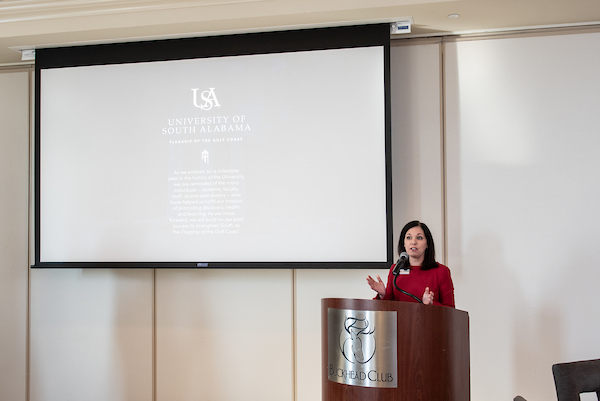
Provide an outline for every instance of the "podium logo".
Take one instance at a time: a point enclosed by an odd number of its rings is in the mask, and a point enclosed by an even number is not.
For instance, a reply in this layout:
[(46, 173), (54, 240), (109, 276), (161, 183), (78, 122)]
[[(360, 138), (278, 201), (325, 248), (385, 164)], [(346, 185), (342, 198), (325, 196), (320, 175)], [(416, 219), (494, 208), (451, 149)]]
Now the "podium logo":
[(327, 373), (328, 380), (343, 384), (356, 386), (371, 387), (397, 388), (397, 311), (376, 311), (327, 308)]
[(193, 93), (193, 100), (194, 106), (201, 109), (205, 111), (211, 110), (214, 107), (220, 107), (217, 97), (215, 93), (215, 88), (210, 88), (200, 93), (200, 100), (203, 102), (199, 102), (198, 98), (198, 94), (199, 88), (194, 88), (196, 89), (191, 89)]
[(370, 328), (368, 319), (353, 317), (346, 317), (344, 324), (344, 329), (340, 334), (340, 350), (345, 359), (351, 363), (365, 364), (371, 360), (375, 354), (376, 349), (374, 332), (375, 328)]

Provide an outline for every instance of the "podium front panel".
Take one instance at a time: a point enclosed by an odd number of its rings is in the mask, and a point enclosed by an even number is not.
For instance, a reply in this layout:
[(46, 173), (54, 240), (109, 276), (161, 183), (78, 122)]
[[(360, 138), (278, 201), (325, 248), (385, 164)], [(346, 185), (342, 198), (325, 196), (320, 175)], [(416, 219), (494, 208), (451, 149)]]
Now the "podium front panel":
[[(323, 299), (321, 312), (322, 324), (322, 379), (323, 401), (470, 401), (469, 338), (468, 316), (466, 312), (443, 306), (432, 306), (415, 303), (394, 301), (347, 299)], [(394, 331), (395, 320), (395, 338), (391, 341)]]

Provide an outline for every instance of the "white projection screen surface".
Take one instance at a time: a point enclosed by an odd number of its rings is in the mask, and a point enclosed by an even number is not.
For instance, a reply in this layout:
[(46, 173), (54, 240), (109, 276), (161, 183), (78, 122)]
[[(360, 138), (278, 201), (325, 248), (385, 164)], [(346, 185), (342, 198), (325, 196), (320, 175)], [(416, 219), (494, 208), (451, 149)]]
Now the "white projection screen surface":
[[(56, 49), (38, 52), (36, 107), (36, 267), (326, 267), (387, 268), (392, 259), (389, 160), (389, 118), (388, 114), (389, 34), (385, 26), (387, 43), (291, 49), (277, 45), (254, 53), (191, 57), (186, 49), (184, 57), (114, 61), (102, 61), (101, 55), (114, 49), (109, 45), (96, 48), (93, 62), (77, 60), (77, 48), (67, 48), (66, 55), (76, 54), (74, 63)], [(114, 45), (119, 54), (126, 52), (133, 44)], [(276, 42), (277, 34), (270, 34), (262, 43)], [(320, 31), (325, 38), (332, 30)]]

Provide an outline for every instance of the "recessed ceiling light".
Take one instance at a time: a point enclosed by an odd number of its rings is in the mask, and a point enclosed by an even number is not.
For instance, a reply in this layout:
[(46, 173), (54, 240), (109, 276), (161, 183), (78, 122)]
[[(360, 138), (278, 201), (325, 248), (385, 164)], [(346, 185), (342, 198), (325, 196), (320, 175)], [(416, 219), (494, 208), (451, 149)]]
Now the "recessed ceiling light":
[(457, 18), (461, 15), (457, 14), (451, 14), (447, 16), (449, 17), (447, 18)]

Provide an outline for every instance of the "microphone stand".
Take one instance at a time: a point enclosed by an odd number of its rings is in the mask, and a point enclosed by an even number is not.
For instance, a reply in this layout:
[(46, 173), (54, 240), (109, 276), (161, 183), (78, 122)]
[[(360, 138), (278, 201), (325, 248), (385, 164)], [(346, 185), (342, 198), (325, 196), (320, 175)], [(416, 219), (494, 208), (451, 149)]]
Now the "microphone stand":
[(416, 296), (406, 291), (399, 288), (396, 282), (397, 278), (398, 278), (398, 274), (394, 274), (394, 276), (393, 283), (396, 289), (400, 292), (415, 299), (418, 302), (422, 304), (423, 304), (423, 301)]

